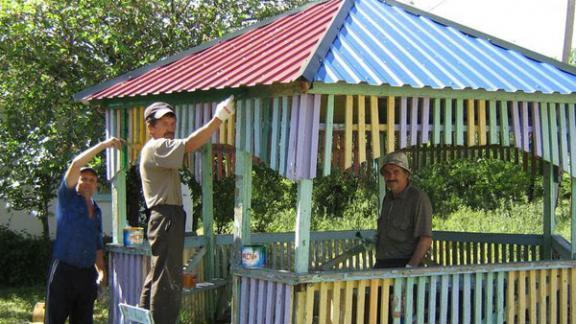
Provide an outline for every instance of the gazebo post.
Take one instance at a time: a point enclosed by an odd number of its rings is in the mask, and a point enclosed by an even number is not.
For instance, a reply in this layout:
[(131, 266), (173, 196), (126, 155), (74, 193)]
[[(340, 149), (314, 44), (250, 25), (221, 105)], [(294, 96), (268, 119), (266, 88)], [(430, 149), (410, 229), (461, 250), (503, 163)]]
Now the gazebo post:
[(572, 176), (571, 179), (571, 210), (570, 208), (571, 214), (571, 257), (574, 261), (576, 258), (576, 177)]
[(543, 197), (543, 240), (543, 255), (544, 259), (550, 259), (552, 255), (552, 235), (555, 226), (554, 222), (555, 210), (555, 182), (554, 167), (552, 163), (547, 161), (543, 161), (544, 165), (543, 176), (543, 184), (544, 188)]
[[(126, 204), (126, 172), (128, 164), (128, 149), (126, 145), (123, 145), (120, 154), (120, 167), (118, 173), (113, 178), (111, 182), (112, 198), (112, 229), (113, 243), (115, 244), (124, 245), (123, 234), (123, 230), (126, 226), (127, 205)], [(127, 138), (128, 133), (127, 124), (128, 114), (126, 109), (119, 109), (116, 113), (118, 114), (120, 121), (120, 133), (123, 138)]]
[[(213, 218), (213, 183), (212, 160), (212, 144), (207, 142), (202, 149), (202, 214), (204, 235), (206, 244), (206, 252), (204, 258), (204, 271), (205, 279), (208, 280), (214, 278), (214, 260), (215, 262), (214, 247)], [(212, 316), (214, 313), (214, 302), (210, 295), (208, 295), (207, 307), (208, 313)]]
[(295, 235), (295, 262), (294, 271), (297, 273), (308, 273), (310, 241), (310, 223), (311, 211), (312, 195), (313, 181), (309, 179), (303, 179), (298, 181), (297, 211)]

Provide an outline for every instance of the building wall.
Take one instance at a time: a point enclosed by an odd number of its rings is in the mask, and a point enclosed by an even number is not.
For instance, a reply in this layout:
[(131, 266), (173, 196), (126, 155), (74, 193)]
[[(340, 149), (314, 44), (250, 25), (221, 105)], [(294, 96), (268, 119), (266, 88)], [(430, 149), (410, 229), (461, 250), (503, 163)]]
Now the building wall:
[[(42, 236), (42, 225), (39, 219), (32, 216), (27, 212), (23, 211), (15, 211), (7, 209), (7, 201), (0, 199), (0, 226), (7, 226), (10, 230), (18, 232), (24, 232), (34, 236)], [(95, 200), (102, 210), (103, 215), (103, 230), (105, 234), (110, 236), (112, 232), (112, 219), (111, 198), (111, 194), (107, 193), (108, 194), (99, 194), (95, 196)], [(50, 215), (49, 219), (50, 237), (54, 240), (56, 231), (55, 217)], [(54, 200), (51, 205), (50, 209), (52, 213), (54, 213), (56, 200)]]

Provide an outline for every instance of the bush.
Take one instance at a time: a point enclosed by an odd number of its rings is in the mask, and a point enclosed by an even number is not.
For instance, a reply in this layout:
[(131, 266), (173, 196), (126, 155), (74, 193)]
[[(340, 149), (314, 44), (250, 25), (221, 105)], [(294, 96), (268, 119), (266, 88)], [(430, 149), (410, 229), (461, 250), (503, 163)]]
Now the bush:
[(51, 253), (51, 244), (43, 239), (34, 237), (23, 233), (16, 233), (3, 226), (0, 226), (0, 287), (44, 284), (48, 270)]

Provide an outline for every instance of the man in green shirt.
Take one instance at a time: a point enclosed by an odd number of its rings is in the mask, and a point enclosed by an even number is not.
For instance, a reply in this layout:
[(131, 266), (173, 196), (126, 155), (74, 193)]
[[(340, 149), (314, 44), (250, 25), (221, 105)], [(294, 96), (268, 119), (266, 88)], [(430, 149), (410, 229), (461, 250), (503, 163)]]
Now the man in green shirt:
[(388, 191), (383, 201), (381, 212), (378, 222), (376, 246), (376, 262), (373, 268), (417, 267), (421, 264), (432, 243), (432, 209), (430, 201), (426, 193), (410, 185), (410, 177), (411, 173), (406, 155), (400, 152), (394, 152), (385, 157), (381, 172), (385, 179)]

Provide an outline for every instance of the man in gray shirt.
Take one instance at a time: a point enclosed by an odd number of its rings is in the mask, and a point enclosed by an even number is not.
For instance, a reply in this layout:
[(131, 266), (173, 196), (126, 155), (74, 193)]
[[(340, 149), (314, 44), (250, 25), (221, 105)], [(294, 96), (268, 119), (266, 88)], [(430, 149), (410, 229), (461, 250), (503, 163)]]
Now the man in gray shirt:
[(385, 179), (388, 191), (383, 201), (381, 212), (378, 222), (376, 249), (376, 262), (373, 268), (417, 267), (421, 264), (432, 243), (432, 209), (430, 201), (426, 193), (410, 185), (410, 171), (406, 154), (399, 152), (389, 154), (385, 157), (381, 172)]
[(175, 139), (176, 117), (173, 107), (163, 102), (156, 102), (147, 107), (144, 115), (151, 139), (143, 146), (140, 159), (140, 169), (143, 191), (147, 206), (151, 212), (148, 227), (148, 238), (151, 248), (151, 267), (145, 280), (140, 299), (140, 306), (150, 310), (156, 324), (173, 324), (177, 321), (181, 300), (183, 256), (185, 213), (183, 209), (179, 170), (183, 164), (185, 153), (193, 152), (209, 141), (213, 133), (219, 129), (220, 125), (234, 113), (234, 101), (232, 96), (218, 104), (214, 117), (202, 127), (184, 139)]

